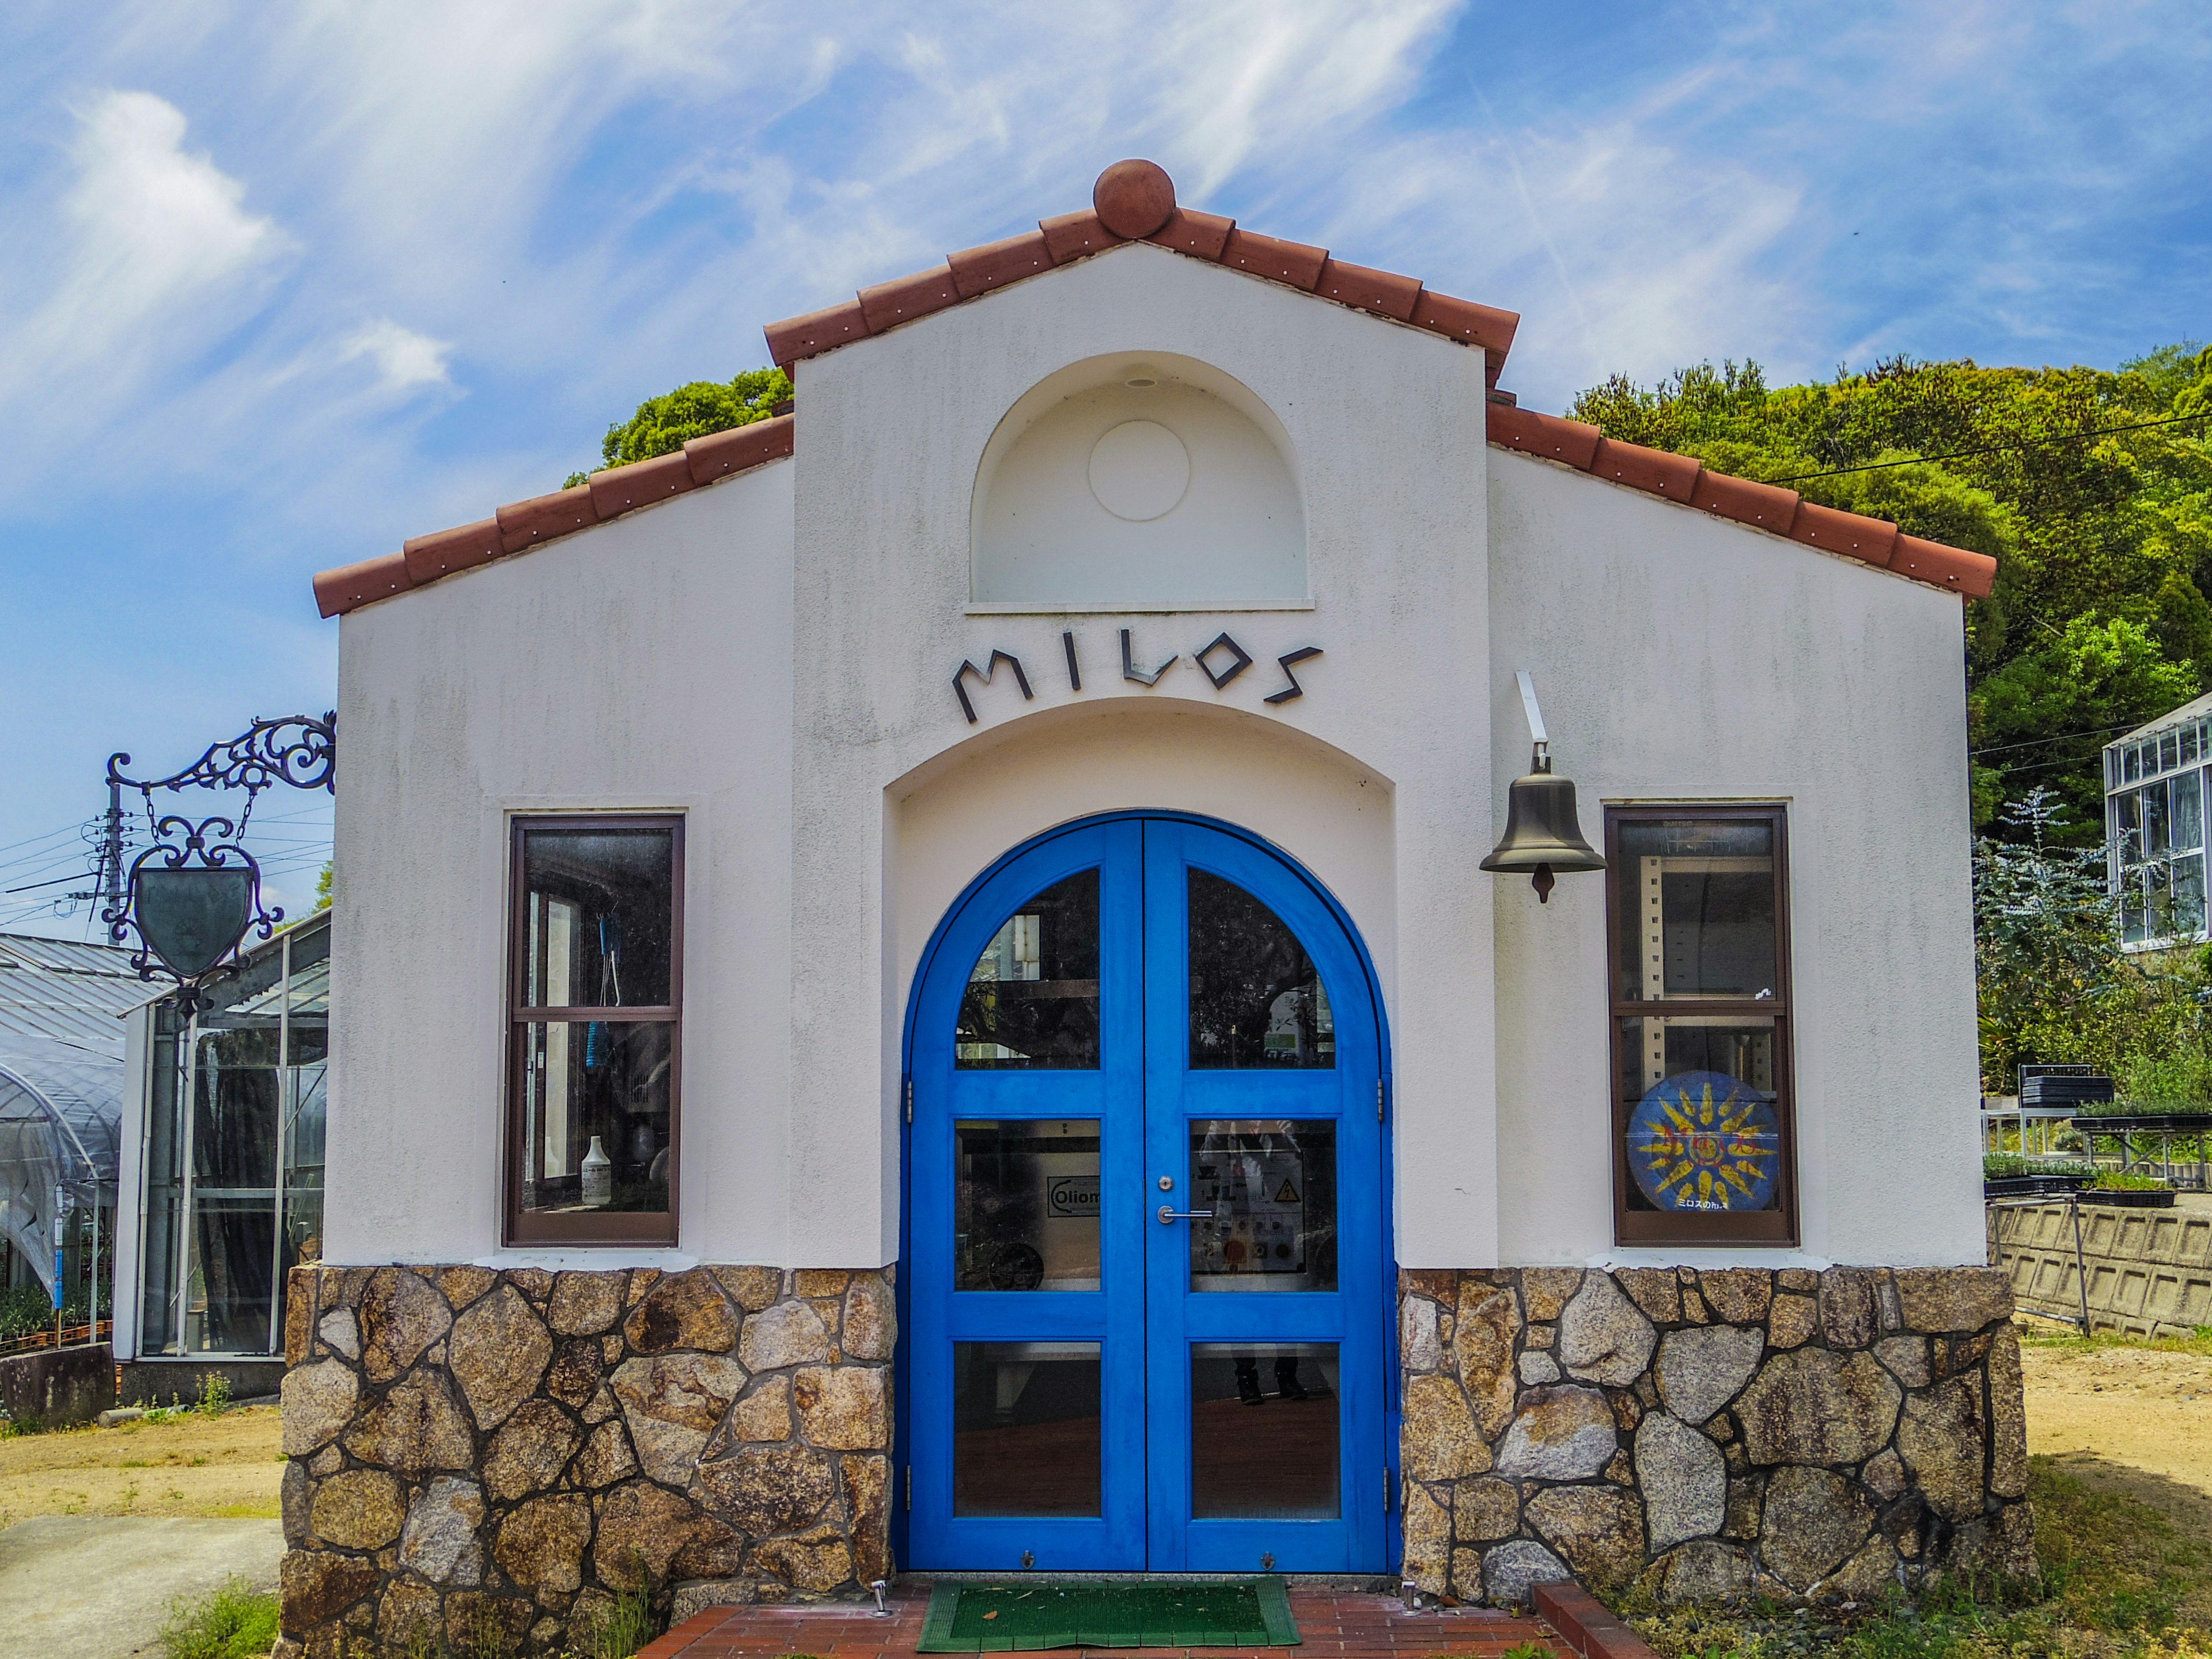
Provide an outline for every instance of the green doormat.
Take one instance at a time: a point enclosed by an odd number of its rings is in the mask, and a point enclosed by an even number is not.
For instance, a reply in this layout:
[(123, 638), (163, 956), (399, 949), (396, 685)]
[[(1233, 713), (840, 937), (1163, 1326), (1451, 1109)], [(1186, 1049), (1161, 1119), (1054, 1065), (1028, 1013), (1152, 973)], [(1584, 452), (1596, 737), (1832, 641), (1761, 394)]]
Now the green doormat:
[(1121, 1581), (1074, 1583), (1032, 1580), (934, 1585), (918, 1650), (924, 1653), (1028, 1651), (1070, 1647), (1100, 1648), (1133, 1647), (1213, 1648), (1297, 1645), (1300, 1638), (1281, 1577), (1268, 1577), (1210, 1583)]

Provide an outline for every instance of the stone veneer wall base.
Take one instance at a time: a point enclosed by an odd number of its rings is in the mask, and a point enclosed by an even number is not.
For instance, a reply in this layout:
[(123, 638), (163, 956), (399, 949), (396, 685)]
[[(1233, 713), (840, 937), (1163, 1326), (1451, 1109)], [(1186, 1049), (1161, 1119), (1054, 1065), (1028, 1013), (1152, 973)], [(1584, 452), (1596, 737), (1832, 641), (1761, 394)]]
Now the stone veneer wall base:
[(888, 1577), (894, 1272), (703, 1267), (680, 1273), (395, 1267), (293, 1270), (285, 1346), (282, 1655), (329, 1659), (369, 1644), (387, 1650), (542, 1651), (578, 1638), (617, 1594), (643, 1586), (664, 1619), (683, 1603), (864, 1595), (871, 1581)]
[(1963, 1566), (2026, 1576), (2035, 1570), (2018, 1342), (2006, 1277), (1994, 1269), (1531, 1269), (1406, 1271), (1400, 1275), (1404, 1574), (1426, 1592), (1470, 1602), (1522, 1603), (1535, 1583), (1571, 1574), (1601, 1593), (1638, 1592), (1665, 1603), (1721, 1601), (1755, 1593), (1788, 1601), (1862, 1599)]

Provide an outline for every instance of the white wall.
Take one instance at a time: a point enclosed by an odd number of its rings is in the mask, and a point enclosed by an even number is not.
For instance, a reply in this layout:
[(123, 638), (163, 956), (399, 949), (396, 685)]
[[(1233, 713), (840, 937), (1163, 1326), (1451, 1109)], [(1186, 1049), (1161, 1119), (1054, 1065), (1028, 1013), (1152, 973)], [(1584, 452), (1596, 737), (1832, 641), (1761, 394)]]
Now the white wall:
[(592, 531), (349, 614), (341, 631), (341, 779), (337, 801), (333, 973), (325, 1259), (334, 1263), (481, 1261), (499, 1254), (507, 819), (514, 812), (561, 809), (681, 809), (688, 814), (680, 1240), (683, 1255), (726, 1261), (776, 1261), (786, 1255), (788, 987), (782, 947), (789, 926), (792, 465), (780, 463), (690, 493)]
[[(906, 991), (899, 942), (886, 929), (889, 792), (931, 758), (971, 736), (950, 687), (954, 669), (1000, 647), (1021, 656), (1036, 695), (1025, 707), (1005, 676), (975, 696), (984, 725), (1062, 704), (1180, 697), (1236, 708), (1321, 740), (1395, 786), (1394, 1029), (1425, 1034), (1398, 1052), (1400, 1249), (1413, 1266), (1488, 1261), (1496, 1246), (1489, 878), (1474, 869), (1490, 843), (1483, 367), (1479, 353), (1232, 271), (1135, 244), (799, 365), (797, 456), (794, 933), (793, 945), (792, 1259), (822, 1265), (872, 1265), (896, 1255), (900, 1033)], [(1150, 692), (1120, 678), (1116, 618), (969, 615), (970, 492), (985, 447), (1014, 403), (1056, 370), (1109, 354), (1167, 354), (1200, 359), (1250, 391), (1282, 424), (1303, 495), (1313, 610), (1285, 613), (1193, 613), (1132, 619), (1144, 665), (1200, 647), (1225, 627), (1260, 662), (1218, 694), (1185, 661)], [(1270, 708), (1276, 654), (1316, 643), (1327, 653), (1299, 669), (1308, 696)], [(1082, 635), (1084, 688), (1073, 691), (1060, 658), (1064, 626)], [(971, 851), (970, 874), (1022, 837), (1001, 825)]]
[[(1788, 802), (1800, 1185), (1805, 1256), (1852, 1264), (1954, 1265), (1983, 1260), (1961, 602), (1954, 597), (1532, 458), (1490, 451), (1492, 705), (1498, 735), (1492, 783), (1498, 806), (1528, 754), (1514, 670), (1534, 672), (1559, 771), (1576, 782), (1584, 833), (1597, 842), (1606, 800), (1732, 799)], [(1604, 878), (1569, 875), (1541, 907), (1522, 878), (1500, 879), (1497, 933), (1501, 1249), (1508, 1264), (1680, 1258), (1613, 1247)], [(1772, 1249), (1726, 1253), (1749, 1263), (1778, 1261)]]

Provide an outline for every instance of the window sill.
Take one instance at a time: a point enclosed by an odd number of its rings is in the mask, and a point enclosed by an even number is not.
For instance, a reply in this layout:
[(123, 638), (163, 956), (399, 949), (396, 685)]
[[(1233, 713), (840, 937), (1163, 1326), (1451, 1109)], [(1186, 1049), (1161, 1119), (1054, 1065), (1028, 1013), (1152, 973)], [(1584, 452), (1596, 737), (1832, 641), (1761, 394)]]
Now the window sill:
[(1659, 1246), (1622, 1246), (1588, 1257), (1585, 1267), (1601, 1269), (1692, 1267), (1702, 1270), (1743, 1267), (1760, 1268), (1802, 1267), (1821, 1272), (1836, 1264), (1790, 1243), (1778, 1242), (1771, 1245), (1735, 1243), (1706, 1246), (1689, 1243)]
[(1152, 602), (1121, 601), (968, 601), (963, 613), (970, 616), (1056, 616), (1212, 614), (1237, 612), (1310, 611), (1316, 608), (1314, 599), (1310, 598)]
[(652, 1268), (672, 1274), (701, 1265), (698, 1256), (659, 1245), (621, 1245), (547, 1244), (512, 1247), (472, 1259), (471, 1265), (495, 1270), (511, 1270), (532, 1267), (552, 1271), (586, 1271), (603, 1272), (632, 1268)]

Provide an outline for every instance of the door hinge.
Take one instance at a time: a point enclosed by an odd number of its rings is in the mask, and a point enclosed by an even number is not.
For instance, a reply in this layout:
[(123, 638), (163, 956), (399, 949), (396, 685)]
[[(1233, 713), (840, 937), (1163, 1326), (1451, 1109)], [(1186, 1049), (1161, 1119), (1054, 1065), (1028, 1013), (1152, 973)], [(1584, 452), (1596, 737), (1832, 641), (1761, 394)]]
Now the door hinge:
[(904, 1101), (905, 1121), (910, 1126), (914, 1121), (914, 1085), (910, 1074), (904, 1081)]
[(1387, 1122), (1387, 1083), (1384, 1079), (1378, 1077), (1376, 1086), (1376, 1095), (1378, 1122)]
[(913, 1493), (912, 1466), (909, 1464), (904, 1467), (903, 1476), (903, 1506), (906, 1510), (911, 1511)]

